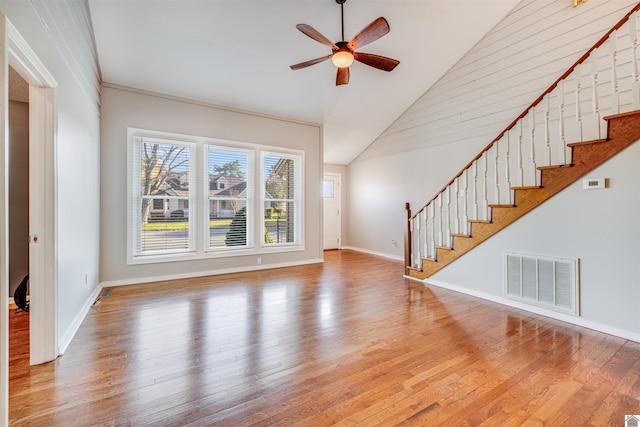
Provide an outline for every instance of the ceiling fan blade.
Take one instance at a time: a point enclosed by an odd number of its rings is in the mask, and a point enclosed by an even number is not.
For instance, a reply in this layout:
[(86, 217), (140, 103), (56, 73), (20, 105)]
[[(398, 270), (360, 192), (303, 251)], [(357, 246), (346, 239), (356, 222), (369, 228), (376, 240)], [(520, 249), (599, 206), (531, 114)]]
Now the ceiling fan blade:
[(360, 62), (375, 68), (385, 71), (391, 71), (401, 62), (391, 58), (373, 54), (354, 52), (354, 59)]
[(296, 70), (310, 66), (327, 60), (331, 58), (332, 56), (331, 54), (326, 56), (310, 60), (300, 63), (289, 66), (292, 70)]
[(329, 47), (333, 50), (338, 50), (337, 46), (323, 35), (312, 27), (306, 24), (300, 24), (296, 25), (297, 29), (309, 37)]
[(344, 67), (346, 68), (338, 68), (337, 72), (336, 81), (336, 86), (337, 86), (350, 83), (349, 82), (349, 78), (350, 74), (349, 67)]
[(390, 31), (389, 25), (385, 18), (381, 17), (375, 20), (366, 27), (359, 33), (348, 43), (348, 47), (353, 50), (373, 42), (386, 34)]

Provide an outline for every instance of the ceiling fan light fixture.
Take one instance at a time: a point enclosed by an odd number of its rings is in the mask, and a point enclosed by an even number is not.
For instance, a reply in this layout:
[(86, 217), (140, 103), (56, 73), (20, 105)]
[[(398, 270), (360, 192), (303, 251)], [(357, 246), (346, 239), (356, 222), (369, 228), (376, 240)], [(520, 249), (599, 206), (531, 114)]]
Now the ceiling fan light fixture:
[(354, 55), (350, 51), (346, 50), (341, 50), (334, 53), (331, 58), (334, 65), (339, 68), (344, 68), (348, 67), (353, 64), (354, 59)]
[(378, 55), (360, 52), (355, 52), (358, 48), (370, 44), (390, 32), (389, 24), (385, 18), (380, 17), (373, 21), (348, 42), (344, 40), (344, 16), (343, 5), (346, 0), (335, 0), (341, 7), (341, 20), (342, 40), (334, 43), (312, 27), (306, 24), (299, 24), (295, 27), (305, 35), (331, 49), (331, 54), (289, 66), (292, 70), (296, 70), (314, 65), (325, 61), (331, 58), (333, 64), (338, 68), (336, 76), (336, 86), (348, 84), (350, 72), (349, 68), (355, 60), (371, 67), (385, 71), (391, 71), (399, 64), (398, 60)]

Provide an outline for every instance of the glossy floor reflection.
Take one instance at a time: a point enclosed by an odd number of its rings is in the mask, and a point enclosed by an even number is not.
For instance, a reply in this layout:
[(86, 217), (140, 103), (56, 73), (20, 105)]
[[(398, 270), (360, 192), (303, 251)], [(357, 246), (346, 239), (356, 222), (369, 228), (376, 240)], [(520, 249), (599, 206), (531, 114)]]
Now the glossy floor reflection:
[[(402, 263), (351, 251), (330, 251), (322, 264), (113, 288), (111, 295), (91, 310), (65, 355), (51, 363), (30, 368), (24, 353), (11, 361), (10, 396), (11, 425), (76, 426), (99, 425), (223, 426), (276, 425), (286, 426), (359, 425), (519, 425), (526, 422), (550, 425), (621, 425), (625, 414), (640, 413), (640, 344), (404, 279)], [(11, 328), (21, 325), (17, 317)]]

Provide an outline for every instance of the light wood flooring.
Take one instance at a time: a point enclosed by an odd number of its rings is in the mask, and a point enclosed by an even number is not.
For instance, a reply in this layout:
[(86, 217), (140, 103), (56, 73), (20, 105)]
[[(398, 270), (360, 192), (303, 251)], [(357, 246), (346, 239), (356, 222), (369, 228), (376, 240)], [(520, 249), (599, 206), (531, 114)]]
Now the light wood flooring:
[(570, 426), (623, 426), (625, 414), (640, 414), (640, 344), (402, 278), (404, 263), (350, 251), (327, 251), (324, 264), (113, 288), (112, 293), (91, 310), (65, 354), (52, 363), (28, 367), (28, 314), (20, 313), (10, 315), (10, 426), (373, 426), (518, 426), (525, 425)]

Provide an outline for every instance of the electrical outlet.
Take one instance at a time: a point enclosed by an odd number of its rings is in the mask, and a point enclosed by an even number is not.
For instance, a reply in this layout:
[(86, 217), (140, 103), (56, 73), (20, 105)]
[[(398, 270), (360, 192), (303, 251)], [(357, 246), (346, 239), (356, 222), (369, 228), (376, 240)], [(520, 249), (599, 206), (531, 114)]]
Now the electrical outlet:
[(85, 285), (88, 285), (88, 273), (85, 273), (84, 279), (85, 283)]
[(397, 242), (395, 240), (391, 240), (391, 246), (393, 247), (397, 247)]
[(262, 263), (262, 259), (261, 257), (257, 257), (257, 265), (261, 265)]

